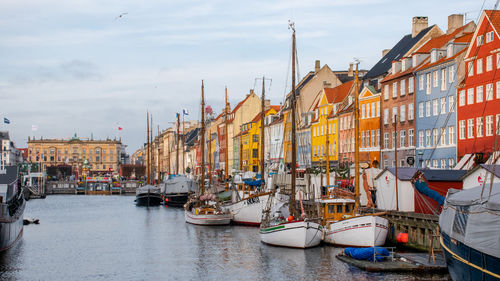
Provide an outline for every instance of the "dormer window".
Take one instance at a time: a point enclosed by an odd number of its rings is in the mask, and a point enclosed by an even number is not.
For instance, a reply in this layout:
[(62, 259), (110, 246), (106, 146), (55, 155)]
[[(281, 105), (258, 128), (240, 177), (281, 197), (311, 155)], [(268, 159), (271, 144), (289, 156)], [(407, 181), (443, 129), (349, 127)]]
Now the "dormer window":
[(447, 47), (447, 56), (448, 58), (452, 56), (453, 56), (453, 44), (449, 44)]
[(403, 59), (402, 62), (402, 71), (405, 71), (406, 69), (406, 59)]
[(432, 50), (431, 53), (431, 63), (434, 63), (437, 59), (437, 52), (436, 50)]
[(481, 46), (483, 43), (483, 35), (479, 35), (481, 36), (477, 36), (477, 46)]
[(412, 66), (416, 66), (417, 64), (417, 55), (414, 55), (412, 58)]
[(393, 62), (392, 65), (392, 74), (395, 74), (396, 72), (396, 62)]

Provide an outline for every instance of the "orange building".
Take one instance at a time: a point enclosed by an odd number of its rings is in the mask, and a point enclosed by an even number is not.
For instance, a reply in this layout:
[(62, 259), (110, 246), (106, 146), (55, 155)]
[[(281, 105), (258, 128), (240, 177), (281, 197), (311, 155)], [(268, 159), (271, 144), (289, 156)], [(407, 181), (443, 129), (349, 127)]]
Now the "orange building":
[(380, 167), (380, 98), (381, 94), (375, 90), (372, 86), (365, 86), (362, 90), (359, 96), (359, 120), (360, 142), (360, 161), (368, 164), (372, 167)]

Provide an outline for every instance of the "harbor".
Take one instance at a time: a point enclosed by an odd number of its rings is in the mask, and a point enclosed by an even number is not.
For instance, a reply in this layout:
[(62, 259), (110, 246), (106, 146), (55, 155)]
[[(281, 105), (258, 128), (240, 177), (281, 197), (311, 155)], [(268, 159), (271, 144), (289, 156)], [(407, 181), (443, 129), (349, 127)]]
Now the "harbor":
[(14, 247), (0, 256), (2, 263), (0, 279), (11, 280), (180, 280), (371, 280), (448, 280), (447, 274), (389, 273), (370, 273), (344, 263), (335, 257), (344, 249), (324, 245), (306, 250), (291, 249), (269, 246), (260, 242), (258, 228), (242, 226), (203, 227), (184, 223), (184, 209), (161, 206), (147, 208), (134, 206), (134, 196), (100, 196), (50, 195), (46, 199), (30, 200), (25, 212), (25, 217), (37, 217), (41, 224), (25, 226), (23, 239)]

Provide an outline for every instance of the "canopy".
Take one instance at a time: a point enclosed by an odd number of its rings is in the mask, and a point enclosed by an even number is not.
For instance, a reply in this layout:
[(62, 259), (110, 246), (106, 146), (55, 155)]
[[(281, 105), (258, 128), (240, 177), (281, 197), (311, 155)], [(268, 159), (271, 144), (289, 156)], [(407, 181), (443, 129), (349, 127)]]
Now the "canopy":
[(250, 186), (260, 186), (266, 183), (265, 182), (264, 180), (253, 180), (243, 179), (244, 183)]

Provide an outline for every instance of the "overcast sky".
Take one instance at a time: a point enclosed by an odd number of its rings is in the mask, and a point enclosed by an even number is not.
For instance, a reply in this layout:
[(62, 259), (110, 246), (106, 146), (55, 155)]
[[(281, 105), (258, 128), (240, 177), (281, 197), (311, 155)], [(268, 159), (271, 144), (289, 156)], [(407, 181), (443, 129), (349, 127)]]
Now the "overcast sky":
[[(232, 106), (242, 99), (254, 85), (256, 77), (266, 76), (273, 79), (266, 91), (273, 104), (279, 104), (290, 85), (289, 72), (291, 33), (287, 28), (288, 19), (296, 24), (299, 71), (301, 76), (314, 69), (314, 60), (319, 59), (322, 65), (326, 63), (334, 70), (345, 70), (354, 57), (361, 58), (360, 68), (369, 69), (380, 59), (382, 49), (390, 48), (406, 34), (411, 33), (411, 20), (413, 16), (429, 16), (429, 25), (436, 24), (445, 32), (447, 27), (447, 16), (454, 13), (466, 13), (466, 20), (477, 20), (483, 1), (478, 0), (408, 1), (361, 0), (277, 0), (232, 1), (190, 0), (177, 1), (157, 0), (153, 1), (125, 0), (0, 0), (0, 115), (10, 120), (10, 125), (1, 124), (1, 129), (9, 129), (17, 147), (26, 147), (28, 136), (51, 138), (69, 138), (77, 133), (78, 137), (99, 139), (120, 136), (131, 154), (146, 140), (146, 109), (153, 113), (155, 127), (167, 128), (183, 107), (190, 111), (188, 118), (199, 119), (199, 112), (201, 79), (205, 80), (206, 100), (219, 114), (224, 98), (224, 85), (228, 87), (229, 99)], [(492, 9), (495, 1), (485, 0), (484, 9)], [(36, 125), (39, 130), (32, 132), (32, 125)], [(118, 133), (118, 126), (124, 128)]]

